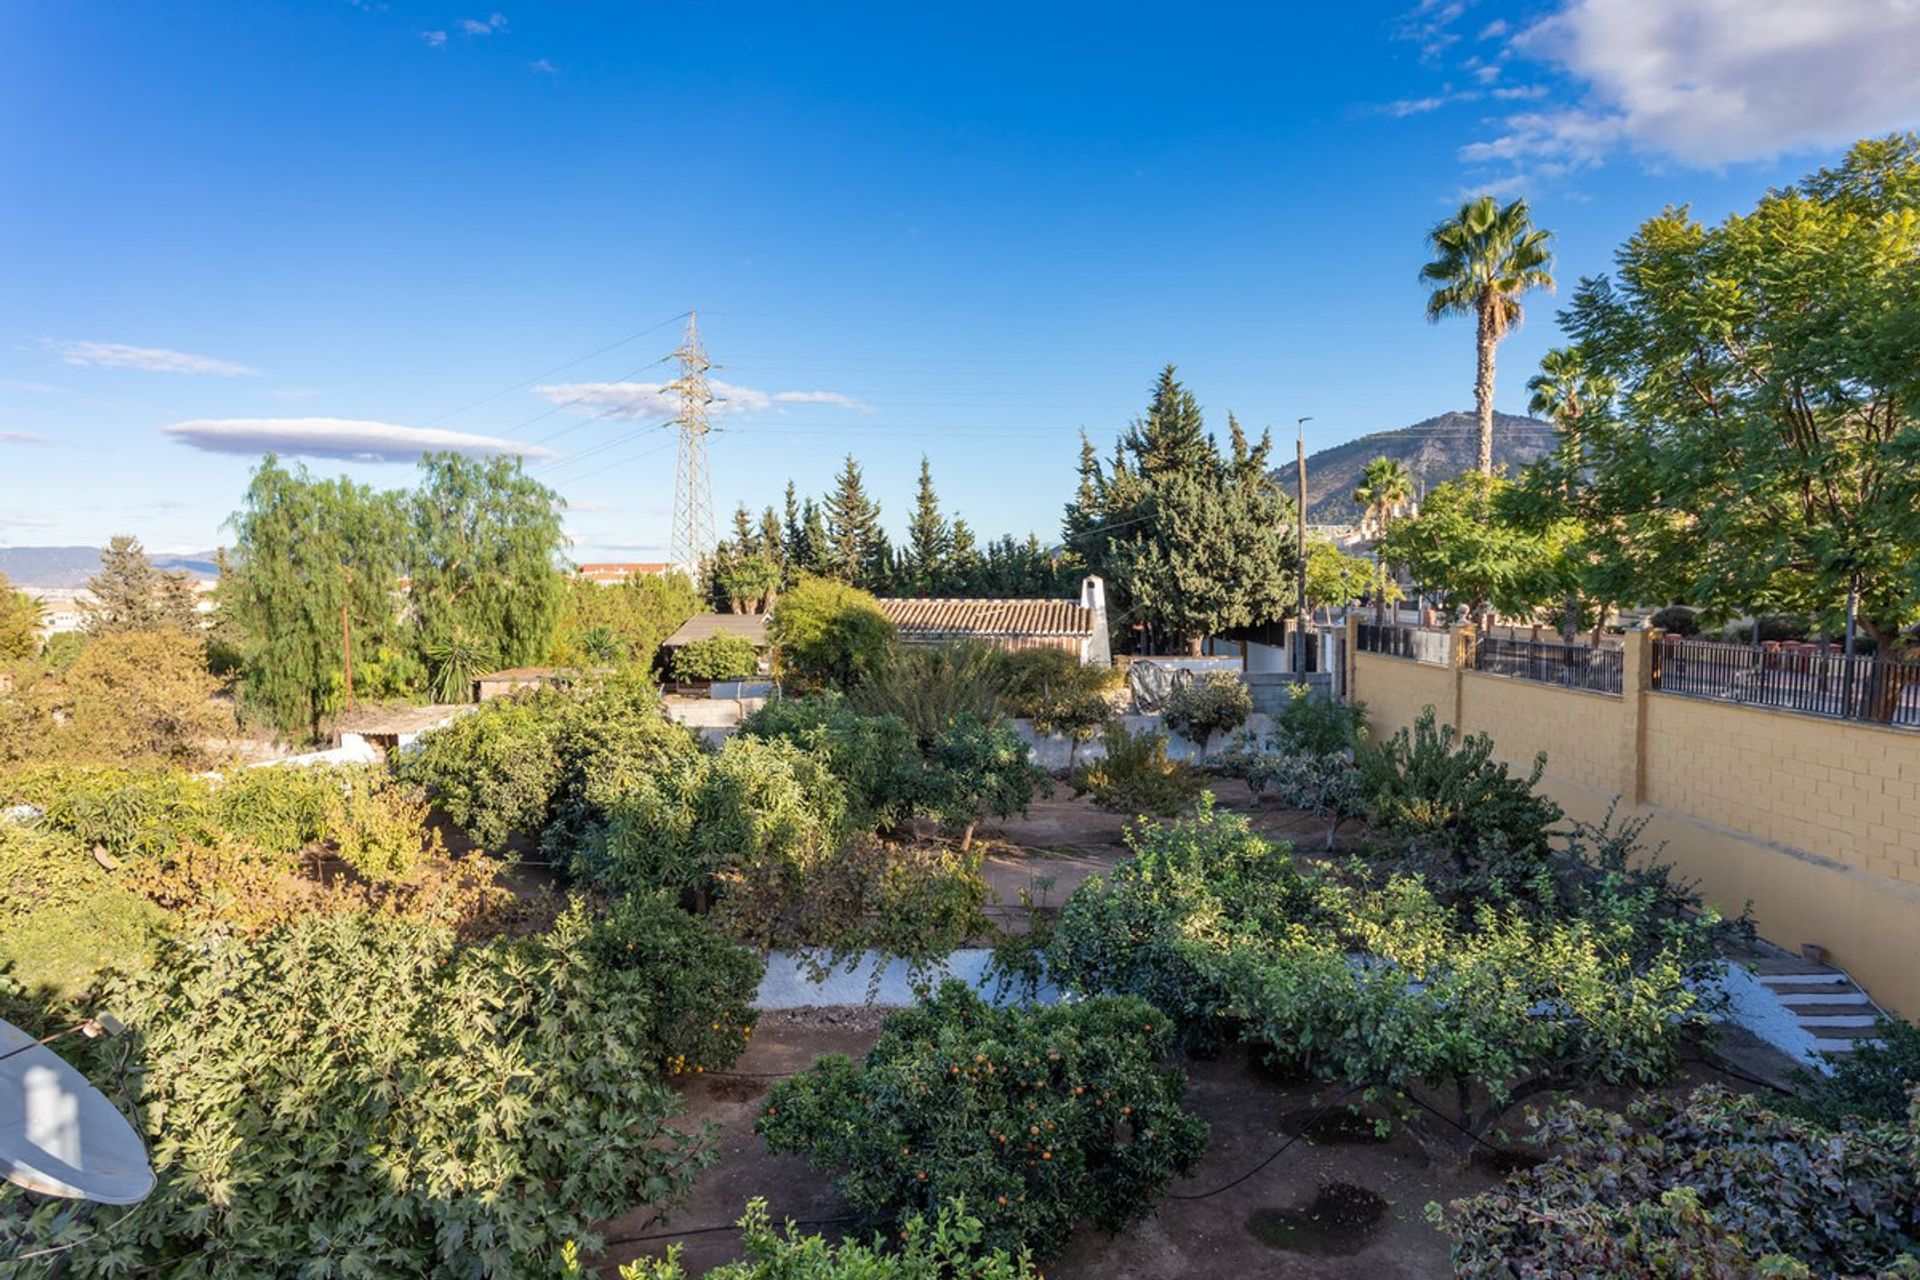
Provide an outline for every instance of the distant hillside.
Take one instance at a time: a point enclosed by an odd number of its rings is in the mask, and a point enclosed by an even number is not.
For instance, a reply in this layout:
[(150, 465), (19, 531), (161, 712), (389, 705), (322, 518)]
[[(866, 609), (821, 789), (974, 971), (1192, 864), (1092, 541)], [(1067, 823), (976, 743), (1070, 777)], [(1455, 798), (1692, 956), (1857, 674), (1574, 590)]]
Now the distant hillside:
[[(1308, 455), (1308, 522), (1319, 524), (1357, 524), (1360, 512), (1351, 499), (1365, 464), (1382, 455), (1404, 462), (1420, 492), (1472, 469), (1477, 463), (1477, 418), (1469, 412), (1450, 412), (1401, 429), (1375, 433)], [(1496, 465), (1506, 464), (1509, 476), (1546, 454), (1554, 440), (1547, 424), (1535, 419), (1495, 413), (1494, 454)], [(1273, 473), (1289, 496), (1295, 494), (1295, 466), (1291, 461)]]
[[(101, 548), (85, 546), (25, 546), (21, 547), (0, 547), (0, 570), (15, 587), (79, 588), (99, 572)], [(213, 552), (180, 555), (151, 554), (151, 561), (160, 569), (184, 569), (193, 577), (210, 579), (217, 576)]]

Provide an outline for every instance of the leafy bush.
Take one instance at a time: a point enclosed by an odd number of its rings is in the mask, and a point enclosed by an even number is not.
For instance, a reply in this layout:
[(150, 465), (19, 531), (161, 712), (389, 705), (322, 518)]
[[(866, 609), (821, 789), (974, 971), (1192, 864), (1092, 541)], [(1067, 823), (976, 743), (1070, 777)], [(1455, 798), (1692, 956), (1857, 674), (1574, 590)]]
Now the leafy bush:
[(1075, 795), (1091, 795), (1095, 804), (1110, 811), (1170, 815), (1187, 805), (1200, 792), (1201, 778), (1189, 763), (1168, 758), (1168, 736), (1163, 732), (1150, 730), (1131, 735), (1121, 722), (1110, 723), (1102, 737), (1104, 757), (1079, 767), (1068, 778)]
[[(1002, 1249), (982, 1249), (983, 1225), (960, 1204), (942, 1204), (931, 1224), (917, 1215), (906, 1220), (895, 1242), (876, 1238), (870, 1245), (851, 1240), (830, 1244), (819, 1235), (799, 1233), (790, 1223), (783, 1234), (774, 1230), (763, 1199), (750, 1200), (740, 1221), (743, 1259), (703, 1272), (701, 1280), (1041, 1280), (1025, 1253), (1011, 1254)], [(664, 1260), (642, 1259), (621, 1265), (617, 1280), (689, 1280), (675, 1245)], [(589, 1280), (591, 1272), (580, 1262), (578, 1248), (570, 1242), (563, 1256), (562, 1280)]]
[(754, 675), (758, 669), (758, 646), (748, 637), (729, 635), (717, 635), (683, 645), (673, 652), (672, 673), (676, 681), (721, 681), (745, 679)]
[(1215, 733), (1232, 731), (1245, 723), (1252, 711), (1250, 691), (1244, 681), (1230, 672), (1208, 671), (1197, 674), (1192, 680), (1176, 685), (1166, 701), (1164, 720), (1167, 727), (1203, 749)]
[(328, 844), (358, 874), (372, 881), (395, 881), (406, 877), (423, 858), (439, 855), (438, 836), (427, 828), (427, 808), (420, 790), (369, 767), (317, 765), (242, 769), (225, 776), (191, 775), (177, 771), (58, 767), (32, 770), (14, 778), (6, 789), (12, 799), (41, 809), (41, 827), (70, 835), (87, 847), (99, 846), (115, 858), (137, 860), (174, 856), (184, 847), (236, 842), (284, 861), (314, 846)]
[(1829, 1072), (1803, 1074), (1798, 1078), (1799, 1096), (1785, 1105), (1789, 1112), (1832, 1128), (1861, 1123), (1897, 1124), (1906, 1113), (1912, 1091), (1920, 1085), (1920, 1025), (1884, 1017), (1876, 1022), (1871, 1040), (1859, 1042), (1849, 1053), (1829, 1055)]
[(1553, 1158), (1488, 1193), (1431, 1211), (1453, 1238), (1454, 1275), (1472, 1280), (1527, 1276), (1688, 1276), (1738, 1280), (1753, 1276), (1794, 1277), (1915, 1276), (1920, 1267), (1920, 1103), (1902, 1123), (1836, 1133), (1769, 1109), (1761, 1100), (1706, 1086), (1685, 1100), (1645, 1097), (1625, 1117), (1572, 1103), (1552, 1114), (1534, 1137)]
[(806, 577), (781, 595), (769, 618), (768, 635), (774, 647), (779, 674), (801, 686), (851, 690), (881, 663), (895, 631), (870, 594), (836, 580)]
[(586, 882), (615, 893), (658, 891), (713, 907), (727, 931), (766, 947), (783, 935), (782, 920), (796, 904), (808, 873), (829, 859), (851, 835), (844, 787), (818, 757), (788, 742), (736, 736), (714, 755), (689, 757), (643, 778), (613, 806), (604, 830), (575, 850), (574, 871)]
[(171, 627), (117, 632), (92, 637), (65, 668), (28, 682), (12, 699), (35, 732), (7, 735), (0, 743), (0, 765), (16, 761), (40, 762), (96, 760), (203, 767), (215, 758), (218, 740), (232, 734), (235, 723), (231, 709), (215, 698), (220, 682), (208, 672), (205, 646), (198, 636)]
[(396, 775), (423, 787), (431, 800), (483, 847), (500, 851), (513, 835), (537, 836), (548, 820), (552, 801), (559, 787), (562, 766), (557, 747), (568, 694), (551, 690), (538, 690), (492, 699), (417, 739), (416, 750), (397, 757)]
[(744, 720), (739, 737), (790, 741), (819, 757), (843, 784), (862, 825), (893, 829), (908, 820), (924, 801), (926, 792), (925, 770), (913, 734), (904, 721), (892, 715), (866, 715), (856, 710), (845, 696), (831, 691), (800, 698), (774, 698)]
[(1058, 649), (1028, 649), (1006, 654), (1001, 660), (1007, 686), (1003, 706), (1008, 715), (1030, 719), (1037, 734), (1066, 736), (1074, 746), (1091, 740), (1115, 715), (1112, 696), (1125, 680), (1119, 668), (1084, 664), (1074, 654)]
[[(100, 1083), (129, 1082), (129, 1109), (144, 1126), (159, 1186), (120, 1229), (67, 1256), (80, 1277), (151, 1271), (245, 1277), (299, 1273), (407, 1277), (534, 1274), (551, 1266), (563, 1240), (585, 1237), (587, 1225), (640, 1204), (662, 1210), (679, 1201), (711, 1155), (706, 1136), (671, 1124), (679, 1100), (662, 1079), (662, 1029), (685, 1022), (745, 1024), (734, 971), (697, 990), (678, 937), (629, 962), (620, 923), (597, 926), (574, 910), (546, 937), (460, 948), (446, 930), (358, 913), (304, 920), (249, 942), (212, 933), (163, 945), (153, 965), (117, 981), (107, 1000), (134, 1032), (117, 1047), (125, 1057)], [(641, 937), (670, 917), (647, 920)]]
[(946, 1204), (978, 1206), (984, 1247), (1057, 1252), (1081, 1218), (1114, 1233), (1149, 1213), (1168, 1182), (1191, 1171), (1205, 1143), (1206, 1126), (1183, 1108), (1184, 1075), (1155, 1061), (1171, 1046), (1171, 1030), (1156, 1010), (1140, 1000), (1108, 996), (1069, 1006), (993, 1008), (963, 984), (951, 980), (923, 1004), (890, 1016), (863, 1064), (833, 1055), (775, 1088), (757, 1127), (772, 1151), (804, 1154), (818, 1168), (830, 1170), (852, 1206), (897, 1227)]
[(1449, 1090), (1459, 1103), (1459, 1123), (1478, 1132), (1531, 1093), (1596, 1082), (1649, 1084), (1669, 1074), (1685, 1037), (1703, 1025), (1707, 1001), (1694, 991), (1713, 918), (1648, 921), (1662, 910), (1647, 894), (1611, 896), (1588, 917), (1533, 916), (1512, 905), (1456, 909), (1414, 876), (1393, 876), (1380, 885), (1344, 883), (1328, 871), (1304, 874), (1233, 815), (1213, 815), (1204, 805), (1194, 821), (1131, 832), (1136, 858), (1076, 891), (1064, 910), (1049, 956), (1057, 980), (1077, 991), (1120, 991), (1159, 1001), (1195, 1044), (1217, 1044), (1233, 1026), (1313, 1075), (1393, 1092), (1419, 1086)]
[(1000, 653), (979, 643), (958, 642), (940, 645), (892, 644), (852, 695), (856, 705), (869, 714), (895, 716), (907, 725), (925, 751), (940, 732), (962, 715), (990, 725), (998, 720), (1006, 679)]
[(946, 829), (962, 833), (962, 850), (970, 849), (976, 824), (985, 816), (1007, 817), (1025, 813), (1037, 789), (1046, 782), (1045, 772), (1030, 762), (1028, 744), (1012, 730), (987, 724), (964, 713), (939, 730), (930, 744), (927, 763), (927, 805)]
[(543, 853), (560, 863), (600, 824), (617, 801), (648, 777), (674, 763), (699, 757), (699, 742), (691, 731), (666, 719), (651, 682), (616, 680), (564, 705), (554, 748), (560, 767), (541, 840)]
[(1510, 776), (1506, 764), (1492, 759), (1493, 739), (1481, 733), (1461, 738), (1451, 725), (1439, 726), (1429, 706), (1412, 727), (1360, 752), (1361, 788), (1370, 798), (1369, 818), (1376, 830), (1404, 838), (1408, 865), (1434, 875), (1445, 888), (1465, 898), (1523, 884), (1539, 874), (1549, 855), (1549, 830), (1563, 815), (1558, 807), (1534, 791), (1546, 767), (1543, 752), (1526, 778)]
[(94, 972), (105, 962), (135, 963), (150, 950), (161, 923), (161, 912), (144, 898), (116, 882), (80, 842), (67, 835), (27, 828), (0, 818), (0, 971), (8, 971), (27, 990), (61, 999), (74, 998), (91, 989)]
[(1356, 753), (1368, 737), (1364, 702), (1342, 702), (1331, 698), (1315, 696), (1306, 685), (1290, 685), (1288, 701), (1275, 718), (1271, 746), (1282, 754), (1320, 756)]
[(1684, 605), (1672, 605), (1655, 612), (1648, 620), (1650, 627), (1657, 632), (1677, 634), (1684, 637), (1692, 637), (1700, 632), (1697, 611)]
[(1286, 845), (1269, 842), (1241, 815), (1217, 809), (1203, 796), (1196, 815), (1169, 825), (1140, 822), (1129, 827), (1124, 838), (1133, 856), (1106, 874), (1091, 877), (1067, 900), (1049, 945), (1046, 965), (1052, 978), (1066, 989), (1088, 994), (1107, 992), (1144, 998), (1175, 1021), (1183, 1043), (1211, 1051), (1231, 1036), (1231, 995), (1191, 944), (1208, 938), (1227, 950), (1238, 937), (1275, 934), (1303, 922), (1322, 922), (1317, 881), (1299, 869)]

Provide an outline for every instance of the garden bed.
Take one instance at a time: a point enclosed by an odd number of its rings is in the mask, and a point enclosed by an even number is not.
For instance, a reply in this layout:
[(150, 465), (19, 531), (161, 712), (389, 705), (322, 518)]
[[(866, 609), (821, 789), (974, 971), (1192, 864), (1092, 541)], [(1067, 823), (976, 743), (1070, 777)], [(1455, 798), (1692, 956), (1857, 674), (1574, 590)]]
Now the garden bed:
[[(1448, 1241), (1424, 1219), (1425, 1204), (1473, 1195), (1496, 1185), (1495, 1159), (1466, 1160), (1401, 1126), (1384, 1139), (1332, 1112), (1269, 1166), (1236, 1186), (1203, 1199), (1177, 1199), (1213, 1190), (1246, 1173), (1324, 1109), (1335, 1091), (1276, 1079), (1237, 1048), (1211, 1060), (1186, 1060), (1189, 1105), (1211, 1128), (1206, 1154), (1192, 1177), (1178, 1184), (1149, 1219), (1111, 1240), (1090, 1227), (1076, 1231), (1065, 1253), (1044, 1269), (1055, 1280), (1172, 1280), (1185, 1277), (1279, 1274), (1333, 1280), (1432, 1277), (1447, 1274)], [(600, 1227), (609, 1241), (729, 1224), (750, 1196), (765, 1196), (774, 1217), (817, 1221), (845, 1216), (846, 1207), (829, 1178), (796, 1157), (770, 1155), (752, 1127), (778, 1074), (801, 1069), (827, 1053), (862, 1055), (877, 1035), (877, 1011), (850, 1007), (764, 1014), (749, 1051), (729, 1073), (688, 1080), (684, 1091), (689, 1117), (717, 1124), (719, 1162), (700, 1177), (689, 1203), (661, 1224), (649, 1225), (645, 1212), (617, 1218)], [(738, 1256), (735, 1233), (723, 1231), (610, 1245), (597, 1262), (611, 1274), (613, 1264), (644, 1256), (658, 1257), (678, 1243), (691, 1274)], [(1351, 1193), (1325, 1193), (1337, 1185), (1362, 1189), (1386, 1202), (1376, 1223), (1354, 1226), (1341, 1212)], [(1664, 1091), (1680, 1096), (1708, 1079), (1726, 1078), (1692, 1064)], [(1578, 1095), (1599, 1105), (1623, 1106), (1629, 1091), (1600, 1089)], [(844, 1225), (810, 1227), (836, 1237)]]

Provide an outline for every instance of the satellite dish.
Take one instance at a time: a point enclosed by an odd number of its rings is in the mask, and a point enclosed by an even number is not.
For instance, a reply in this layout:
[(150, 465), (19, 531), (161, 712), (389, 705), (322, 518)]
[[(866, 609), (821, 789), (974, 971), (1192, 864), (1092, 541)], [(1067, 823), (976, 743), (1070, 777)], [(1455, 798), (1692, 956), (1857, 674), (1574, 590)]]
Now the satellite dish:
[(0, 1019), (0, 1176), (28, 1191), (44, 1195), (118, 1205), (133, 1204), (147, 1197), (156, 1183), (140, 1137), (109, 1100), (61, 1057), (13, 1024)]

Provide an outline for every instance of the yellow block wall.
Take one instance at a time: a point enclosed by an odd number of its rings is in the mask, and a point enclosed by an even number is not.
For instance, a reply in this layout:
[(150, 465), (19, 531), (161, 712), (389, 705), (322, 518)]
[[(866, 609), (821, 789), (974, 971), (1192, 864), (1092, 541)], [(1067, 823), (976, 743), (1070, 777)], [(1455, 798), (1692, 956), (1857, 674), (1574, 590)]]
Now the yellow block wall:
[(1351, 695), (1365, 702), (1374, 735), (1392, 734), (1433, 704), (1442, 722), (1491, 736), (1498, 756), (1525, 770), (1540, 750), (1549, 756), (1542, 789), (1574, 819), (1596, 822), (1616, 797), (1623, 797), (1617, 816), (1648, 818), (1645, 838), (1725, 912), (1736, 915), (1750, 901), (1761, 936), (1789, 948), (1820, 943), (1886, 1007), (1906, 1017), (1920, 1017), (1920, 734), (1646, 692), (1617, 698), (1354, 651)]

